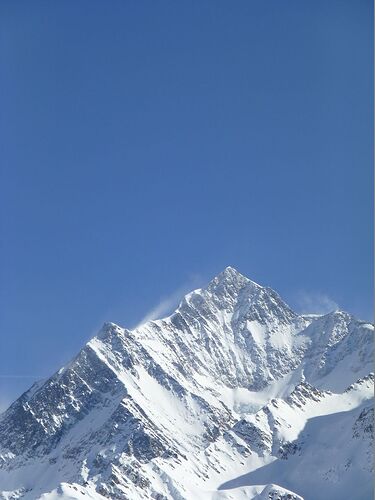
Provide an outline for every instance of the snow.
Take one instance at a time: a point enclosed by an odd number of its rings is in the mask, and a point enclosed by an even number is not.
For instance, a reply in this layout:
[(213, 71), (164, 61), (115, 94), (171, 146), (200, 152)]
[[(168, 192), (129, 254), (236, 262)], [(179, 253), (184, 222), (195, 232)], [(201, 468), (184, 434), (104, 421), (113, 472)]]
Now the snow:
[(296, 315), (273, 290), (254, 283), (229, 266), (206, 287), (189, 293), (171, 316), (143, 324), (131, 331), (108, 322), (73, 360), (49, 379), (36, 384), (0, 417), (0, 498), (29, 500), (129, 498), (136, 499), (162, 498), (169, 500), (253, 499), (335, 500), (340, 498), (367, 499), (371, 497), (371, 402), (373, 397), (372, 346), (373, 327), (341, 311), (320, 315)]
[(365, 455), (361, 449), (363, 443), (354, 441), (351, 436), (353, 422), (360, 412), (360, 408), (348, 412), (331, 414), (309, 420), (304, 430), (303, 452), (292, 456), (287, 460), (277, 460), (264, 467), (258, 469), (223, 484), (221, 488), (225, 490), (253, 484), (262, 483), (270, 477), (277, 477), (280, 485), (300, 494), (306, 500), (318, 497), (321, 500), (342, 500), (343, 498), (368, 499), (372, 498), (372, 488), (371, 475), (362, 467), (358, 457)]

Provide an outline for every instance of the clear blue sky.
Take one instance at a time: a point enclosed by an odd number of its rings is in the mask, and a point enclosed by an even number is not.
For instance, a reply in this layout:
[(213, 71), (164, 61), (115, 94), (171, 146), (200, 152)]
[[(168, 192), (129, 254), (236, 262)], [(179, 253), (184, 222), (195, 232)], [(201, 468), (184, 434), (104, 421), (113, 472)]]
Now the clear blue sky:
[(162, 313), (186, 290), (202, 284), (230, 264), (259, 283), (274, 287), (296, 310), (327, 310), (333, 304), (369, 320), (372, 308), (372, 171), (373, 101), (372, 4), (371, 0), (201, 1), (68, 0), (63, 2), (2, 0), (0, 7), (1, 55), (1, 246), (0, 250), (1, 348), (0, 406), (31, 384), (32, 377), (46, 376), (69, 360), (106, 319), (131, 328), (163, 300)]

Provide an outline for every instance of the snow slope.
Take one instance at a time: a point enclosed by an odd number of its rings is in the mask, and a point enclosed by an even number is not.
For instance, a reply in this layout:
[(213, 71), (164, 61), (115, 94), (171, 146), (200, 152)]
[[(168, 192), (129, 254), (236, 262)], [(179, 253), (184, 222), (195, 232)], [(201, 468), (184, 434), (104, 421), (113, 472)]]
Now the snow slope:
[(372, 468), (373, 326), (339, 310), (323, 316), (298, 316), (272, 289), (260, 286), (229, 266), (203, 289), (196, 290), (185, 296), (177, 310), (169, 317), (147, 323), (131, 331), (111, 323), (105, 324), (97, 336), (90, 340), (72, 361), (47, 380), (37, 383), (0, 416), (0, 498), (7, 499), (170, 499), (312, 499), (372, 499)]

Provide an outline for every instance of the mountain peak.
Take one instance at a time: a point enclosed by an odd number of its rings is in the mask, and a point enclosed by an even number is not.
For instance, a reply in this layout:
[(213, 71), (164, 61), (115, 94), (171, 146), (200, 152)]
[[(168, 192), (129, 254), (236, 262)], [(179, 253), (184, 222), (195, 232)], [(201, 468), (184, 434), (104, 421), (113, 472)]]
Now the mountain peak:
[(185, 296), (176, 312), (183, 315), (188, 322), (193, 318), (194, 325), (199, 319), (205, 324), (215, 318), (225, 330), (225, 319), (221, 314), (231, 315), (231, 321), (241, 324), (245, 321), (257, 321), (263, 325), (275, 325), (279, 323), (285, 325), (291, 325), (298, 316), (282, 300), (275, 291), (270, 288), (261, 286), (243, 275), (230, 265), (208, 283), (206, 287), (193, 291)]
[[(367, 401), (372, 395), (372, 327), (337, 311), (310, 321), (296, 315), (271, 288), (258, 285), (229, 265), (204, 288), (186, 295), (177, 311), (164, 320), (148, 322), (130, 331), (108, 321), (73, 360), (47, 380), (41, 381), (14, 403), (0, 418), (0, 498), (121, 498), (207, 498), (216, 490), (228, 490), (222, 496), (234, 498), (303, 498), (269, 484), (259, 495), (254, 489), (256, 485), (303, 476), (293, 489), (308, 496), (312, 485), (303, 486), (316, 463), (308, 458), (319, 456), (319, 466), (312, 479), (319, 484), (319, 499), (358, 498), (357, 493), (343, 494), (348, 483), (355, 484), (359, 476), (371, 484), (371, 416)], [(325, 443), (326, 435), (331, 439), (319, 454), (315, 443)], [(332, 488), (345, 484), (335, 496)], [(300, 462), (304, 468), (294, 472)], [(345, 412), (344, 420), (335, 421)]]
[(221, 280), (230, 279), (244, 279), (248, 281), (252, 281), (245, 276), (241, 273), (235, 268), (231, 266), (227, 266), (222, 272), (217, 275), (217, 278)]
[(243, 276), (238, 270), (231, 266), (228, 266), (219, 274), (224, 275), (238, 275), (243, 277)]
[(97, 333), (96, 337), (102, 338), (114, 333), (121, 333), (123, 330), (120, 326), (115, 323), (107, 321), (102, 325), (102, 326), (98, 333)]
[(251, 285), (257, 289), (261, 289), (262, 287), (239, 272), (238, 270), (231, 266), (227, 266), (224, 270), (211, 280), (207, 287), (208, 290), (211, 290), (219, 288), (222, 286), (227, 287), (238, 289)]

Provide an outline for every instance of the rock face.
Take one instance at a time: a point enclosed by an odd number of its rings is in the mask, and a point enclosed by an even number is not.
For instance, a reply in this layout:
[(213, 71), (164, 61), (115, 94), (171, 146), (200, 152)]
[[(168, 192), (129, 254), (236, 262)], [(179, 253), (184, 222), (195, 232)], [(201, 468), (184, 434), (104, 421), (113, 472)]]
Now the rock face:
[(373, 391), (372, 360), (373, 326), (340, 311), (321, 316), (299, 316), (271, 289), (259, 286), (229, 266), (203, 289), (196, 290), (184, 297), (178, 309), (168, 318), (149, 322), (131, 331), (109, 323), (81, 350), (77, 357), (46, 381), (35, 384), (0, 416), (0, 498), (7, 499), (182, 499), (243, 499), (247, 498), (324, 500), (372, 498), (371, 478), (373, 421), (371, 401)]

